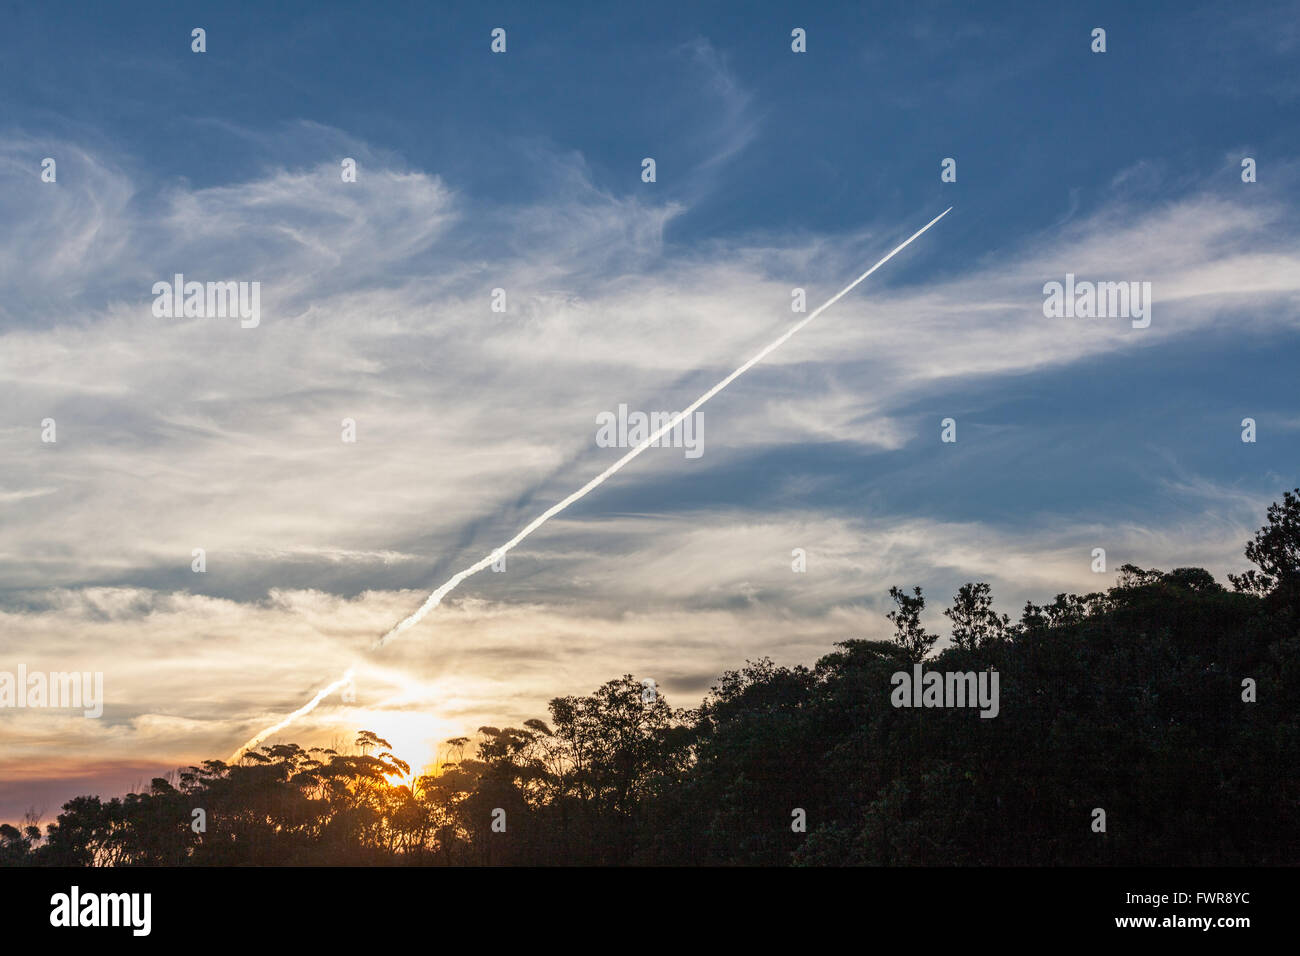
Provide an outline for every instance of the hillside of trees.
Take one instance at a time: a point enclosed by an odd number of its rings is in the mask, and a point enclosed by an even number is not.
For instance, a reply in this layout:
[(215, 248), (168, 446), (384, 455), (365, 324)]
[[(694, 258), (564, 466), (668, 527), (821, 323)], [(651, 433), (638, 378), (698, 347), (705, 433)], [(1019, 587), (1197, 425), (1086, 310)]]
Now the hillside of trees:
[[(628, 674), (586, 696), (554, 698), (547, 717), (448, 742), (454, 760), (404, 786), (411, 773), (376, 735), (362, 731), (353, 754), (278, 743), (248, 754), (235, 766), (213, 759), (124, 799), (74, 798), (46, 828), (0, 826), (0, 864), (17, 865), (629, 865), (1295, 865), (1300, 850), (1300, 493), (1299, 488), (1268, 509), (1267, 521), (1244, 550), (1256, 568), (1221, 585), (1200, 568), (1142, 569), (1126, 564), (1110, 590), (1026, 605), (1017, 623), (994, 611), (987, 585), (965, 584), (946, 611), (953, 643), (934, 655), (937, 636), (924, 629), (922, 589), (892, 589), (894, 641), (846, 640), (812, 666), (778, 667), (765, 658), (723, 675), (697, 709), (673, 709), (661, 696), (644, 702), (641, 684)], [(925, 670), (985, 672), (999, 675), (999, 714), (987, 720), (974, 708), (899, 708), (891, 703), (891, 675), (923, 660)], [(191, 830), (193, 808), (206, 812), (206, 833)], [(1096, 809), (1105, 810), (1105, 832), (1096, 828)]]

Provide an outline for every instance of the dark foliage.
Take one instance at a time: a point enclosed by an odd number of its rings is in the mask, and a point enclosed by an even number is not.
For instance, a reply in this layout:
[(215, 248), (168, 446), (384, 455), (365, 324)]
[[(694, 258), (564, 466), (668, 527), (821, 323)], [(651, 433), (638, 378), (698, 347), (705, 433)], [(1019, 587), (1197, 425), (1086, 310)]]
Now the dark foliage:
[[(469, 739), (449, 741), (459, 759), (414, 780), (383, 739), (362, 731), (355, 756), (286, 744), (264, 747), (233, 765), (211, 760), (123, 799), (76, 798), (45, 828), (0, 826), (0, 865), (583, 864), (1225, 865), (1294, 864), (1300, 857), (1300, 719), (1300, 497), (1288, 492), (1245, 551), (1260, 570), (1233, 577), (1231, 592), (1198, 567), (1165, 572), (1126, 565), (1107, 593), (1057, 596), (1049, 606), (1027, 605), (1018, 624), (994, 612), (987, 584), (965, 584), (947, 611), (954, 643), (929, 657), (935, 638), (919, 623), (924, 597), (893, 587), (895, 641), (846, 640), (812, 667), (779, 667), (766, 658), (724, 675), (696, 711), (674, 710), (659, 696), (647, 702), (630, 674), (588, 695), (551, 701), (549, 723), (532, 719), (520, 728), (480, 728), (473, 758), (462, 757)], [(926, 670), (998, 673), (999, 716), (986, 720), (973, 708), (895, 708), (890, 702), (891, 676), (923, 659)], [(191, 830), (192, 809), (205, 809), (206, 833)], [(1106, 810), (1106, 832), (1092, 830), (1093, 808)], [(798, 809), (806, 816), (806, 833), (791, 826)]]

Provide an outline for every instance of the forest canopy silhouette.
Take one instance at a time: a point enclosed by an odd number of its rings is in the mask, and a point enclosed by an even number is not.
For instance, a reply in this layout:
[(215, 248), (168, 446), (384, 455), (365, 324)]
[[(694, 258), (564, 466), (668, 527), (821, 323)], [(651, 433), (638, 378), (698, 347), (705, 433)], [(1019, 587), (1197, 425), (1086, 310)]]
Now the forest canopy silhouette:
[[(0, 864), (86, 866), (195, 865), (844, 865), (1291, 865), (1299, 858), (1300, 732), (1300, 488), (1275, 503), (1244, 553), (1256, 568), (1230, 577), (1231, 590), (1200, 568), (1144, 569), (1125, 564), (1110, 590), (1026, 604), (1017, 623), (995, 611), (988, 584), (966, 583), (946, 610), (952, 644), (933, 654), (939, 636), (925, 630), (923, 589), (892, 588), (894, 640), (846, 640), (812, 666), (779, 667), (766, 657), (724, 674), (696, 709), (677, 709), (627, 674), (586, 695), (550, 701), (549, 717), (446, 742), (452, 758), (431, 774), (415, 775), (374, 733), (360, 731), (352, 753), (278, 743), (244, 754), (236, 765), (212, 759), (122, 798), (77, 797), (46, 828), (0, 826)], [(922, 661), (928, 670), (998, 674), (1001, 706), (994, 720), (968, 708), (906, 708), (891, 704), (891, 676)], [(204, 810), (203, 832), (193, 826), (196, 807)], [(1096, 829), (1096, 809), (1105, 810), (1105, 831)]]

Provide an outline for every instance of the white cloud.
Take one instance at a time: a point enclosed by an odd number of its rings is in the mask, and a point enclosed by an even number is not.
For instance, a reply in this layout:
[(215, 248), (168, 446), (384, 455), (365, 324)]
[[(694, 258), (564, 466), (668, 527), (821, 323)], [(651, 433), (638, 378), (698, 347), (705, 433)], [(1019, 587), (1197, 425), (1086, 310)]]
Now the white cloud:
[[(105, 671), (111, 706), (103, 722), (58, 723), (70, 755), (113, 752), (179, 762), (227, 752), (261, 721), (292, 708), (355, 661), (377, 635), (416, 606), (439, 572), (477, 558), (608, 463), (611, 450), (594, 448), (595, 414), (624, 402), (647, 411), (680, 409), (791, 323), (790, 287), (807, 286), (810, 308), (927, 218), (844, 237), (806, 236), (679, 248), (664, 244), (664, 228), (682, 207), (605, 194), (570, 163), (550, 198), (519, 209), (479, 209), (436, 177), (367, 156), (358, 184), (343, 184), (331, 162), (219, 187), (149, 189), (112, 162), (67, 148), (56, 193), (32, 174), (32, 143), (7, 144), (0, 156), (6, 219), (24, 225), (0, 241), (0, 283), (7, 292), (0, 345), (0, 453), (0, 577), (9, 589), (0, 617), (4, 658)], [(848, 636), (881, 636), (887, 586), (924, 582), (939, 606), (964, 579), (990, 580), (1003, 608), (1105, 584), (1087, 570), (1091, 546), (1106, 546), (1112, 562), (1201, 564), (1221, 572), (1268, 502), (1249, 491), (1208, 503), (1187, 485), (1187, 527), (1001, 527), (813, 510), (794, 503), (777, 515), (715, 506), (665, 519), (604, 514), (598, 496), (512, 554), (507, 575), (486, 574), (362, 672), (371, 717), (429, 694), (439, 730), (538, 715), (546, 699), (630, 671), (698, 696), (704, 676), (762, 654), (806, 662)], [(1203, 333), (1231, 307), (1241, 330), (1296, 323), (1300, 249), (1280, 210), (1234, 205), (1194, 193), (1156, 210), (1106, 209), (916, 288), (871, 281), (706, 407), (705, 457), (688, 463), (672, 448), (643, 456), (618, 482), (626, 492), (689, 468), (697, 478), (740, 454), (836, 440), (887, 452), (913, 441), (907, 404), (963, 379), (1011, 375)], [(1124, 320), (1044, 320), (1041, 285), (1065, 274), (1153, 281), (1156, 299), (1152, 328), (1133, 331)], [(196, 278), (263, 281), (263, 324), (153, 318), (149, 285), (178, 271)], [(45, 740), (51, 715), (3, 716), (11, 740)], [(348, 724), (349, 713), (331, 704), (302, 729), (324, 735)], [(730, 136), (745, 142), (748, 106), (736, 90)], [(915, 255), (937, 257), (949, 247), (940, 228)], [(792, 547), (809, 549), (809, 574), (789, 571)], [(507, 289), (510, 312), (489, 312), (491, 288)], [(208, 577), (189, 571), (194, 547), (207, 549)], [(58, 444), (40, 442), (42, 418), (58, 420)], [(342, 418), (357, 420), (358, 443), (340, 441)], [(188, 594), (213, 587), (229, 598)]]

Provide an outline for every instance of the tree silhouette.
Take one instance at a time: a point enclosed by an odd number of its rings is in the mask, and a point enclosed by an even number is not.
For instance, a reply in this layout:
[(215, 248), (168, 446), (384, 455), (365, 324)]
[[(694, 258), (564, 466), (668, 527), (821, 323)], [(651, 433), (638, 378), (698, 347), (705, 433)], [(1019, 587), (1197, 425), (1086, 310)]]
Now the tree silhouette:
[(1260, 568), (1258, 572), (1252, 569), (1239, 576), (1228, 574), (1229, 579), (1237, 590), (1263, 596), (1277, 589), (1294, 594), (1300, 581), (1300, 487), (1284, 493), (1282, 504), (1272, 503), (1266, 512), (1268, 521), (1245, 546), (1245, 556)]
[(943, 612), (952, 622), (951, 640), (959, 647), (974, 650), (987, 643), (1004, 639), (1010, 623), (1007, 614), (999, 615), (992, 610), (992, 601), (989, 584), (983, 583), (968, 583), (961, 586), (953, 600), (953, 606)]
[(885, 615), (895, 624), (896, 632), (894, 639), (897, 644), (903, 648), (912, 662), (919, 662), (925, 658), (937, 640), (938, 636), (927, 633), (920, 621), (920, 615), (926, 606), (921, 587), (913, 587), (913, 595), (909, 596), (906, 592), (897, 587), (891, 587), (889, 592), (896, 605), (896, 609)]
[[(233, 764), (211, 759), (121, 798), (76, 797), (45, 827), (0, 825), (0, 866), (485, 864), (946, 865), (1226, 865), (1291, 864), (1300, 854), (1300, 665), (1300, 496), (1287, 492), (1245, 550), (1259, 570), (1234, 577), (1229, 591), (1202, 568), (1147, 569), (1125, 564), (1106, 593), (1059, 594), (1046, 606), (1027, 603), (1018, 625), (995, 611), (987, 583), (962, 584), (946, 612), (953, 642), (928, 661), (938, 671), (999, 673), (999, 716), (987, 721), (970, 708), (896, 708), (890, 701), (891, 675), (931, 655), (938, 636), (924, 631), (922, 590), (892, 588), (894, 639), (842, 641), (812, 666), (778, 666), (767, 657), (723, 673), (696, 710), (674, 709), (627, 674), (584, 696), (555, 697), (548, 717), (446, 741), (448, 761), (415, 778), (382, 737), (359, 730), (351, 753), (286, 743), (262, 746)], [(1121, 824), (1102, 837), (1086, 827), (1087, 810), (1100, 804)], [(191, 827), (193, 809), (205, 810), (206, 828)], [(491, 827), (498, 810), (505, 812), (505, 831)]]

